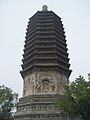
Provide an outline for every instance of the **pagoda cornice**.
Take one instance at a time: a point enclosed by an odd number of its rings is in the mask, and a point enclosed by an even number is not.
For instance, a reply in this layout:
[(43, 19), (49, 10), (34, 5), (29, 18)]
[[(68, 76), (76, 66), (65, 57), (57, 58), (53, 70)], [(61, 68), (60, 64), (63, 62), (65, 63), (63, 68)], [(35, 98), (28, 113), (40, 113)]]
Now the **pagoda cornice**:
[(45, 67), (43, 66), (47, 67), (52, 66), (56, 66), (62, 68), (62, 70), (70, 71), (68, 70), (69, 69), (57, 63), (38, 63), (34, 65), (37, 66), (41, 66)]
[(33, 57), (36, 59), (45, 59), (43, 60), (48, 59), (56, 59), (57, 57), (56, 56), (52, 57), (47, 57), (49, 56), (45, 57), (47, 56), (43, 57)]
[(54, 30), (50, 31), (50, 30), (45, 31), (41, 31), (39, 30), (35, 32), (38, 34), (55, 34), (55, 31)]
[(23, 46), (27, 46), (36, 40), (36, 37), (33, 38), (28, 40), (25, 40), (25, 45)]
[(28, 31), (27, 30), (26, 35), (27, 37), (31, 35), (32, 34), (36, 33), (36, 29), (32, 29), (34, 30)]
[(60, 53), (66, 56), (70, 55), (64, 50), (57, 46), (56, 50), (57, 48), (57, 51), (60, 51)]
[(55, 28), (52, 26), (43, 26), (45, 27), (41, 26), (37, 26), (36, 29), (37, 30), (53, 30)]
[(67, 40), (62, 41), (64, 40), (59, 38), (60, 37), (55, 36), (55, 39), (59, 41), (57, 42), (59, 42), (64, 46), (66, 47), (67, 46), (66, 41)]
[(43, 48), (55, 48), (57, 46), (55, 45), (50, 45), (52, 46), (48, 45), (46, 46), (42, 45), (44, 46), (36, 45), (36, 48), (40, 48), (38, 49)]
[(41, 26), (39, 27), (44, 26), (53, 26), (55, 24), (53, 23), (49, 23), (51, 22), (47, 23), (37, 23), (37, 26)]
[(27, 49), (23, 49), (23, 50), (25, 53), (25, 54), (35, 50), (36, 46), (33, 46), (32, 48), (27, 51), (25, 50)]
[(44, 23), (48, 22), (46, 23), (50, 22), (54, 22), (53, 18), (43, 19), (39, 17), (37, 21), (39, 23), (43, 23), (46, 22)]
[(35, 40), (31, 42), (31, 43), (24, 46), (26, 50), (27, 51), (29, 51), (27, 50), (31, 48), (38, 42)]
[(50, 41), (50, 40), (43, 41), (45, 40), (36, 40), (34, 41), (33, 41), (29, 44), (25, 45), (25, 49), (27, 50), (33, 46), (34, 45), (36, 45), (42, 43), (56, 43), (56, 41), (54, 40)]
[(54, 38), (56, 36), (54, 35), (50, 35), (44, 36), (46, 35), (39, 36), (41, 35), (36, 35), (36, 38), (45, 38), (43, 39), (48, 38)]
[(42, 54), (47, 53), (45, 54), (52, 53), (56, 53), (58, 51), (55, 50), (53, 51), (38, 51), (39, 54)]
[(45, 40), (47, 41), (41, 40), (37, 40), (36, 43), (55, 43), (57, 41), (53, 40)]
[(58, 57), (57, 56), (57, 60), (61, 61), (65, 64), (71, 65), (69, 63), (63, 60)]
[(67, 36), (63, 35), (63, 36), (57, 33), (55, 33), (55, 36), (61, 40), (65, 43), (66, 42), (65, 37)]
[(60, 55), (62, 59), (66, 60), (67, 61), (71, 60), (67, 57), (65, 56), (64, 56), (60, 53), (57, 51), (57, 56)]

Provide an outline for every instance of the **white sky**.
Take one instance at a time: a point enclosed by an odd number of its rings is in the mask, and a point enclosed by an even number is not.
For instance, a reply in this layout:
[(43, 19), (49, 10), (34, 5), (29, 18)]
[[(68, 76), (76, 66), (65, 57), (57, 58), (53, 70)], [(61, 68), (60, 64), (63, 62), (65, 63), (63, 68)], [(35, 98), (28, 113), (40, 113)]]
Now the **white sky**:
[(22, 64), (21, 59), (22, 61), (23, 48), (25, 37), (26, 30), (29, 19), (33, 14), (39, 10), (41, 11), (42, 9), (42, 5), (46, 5), (48, 6), (48, 10), (51, 10), (61, 17), (64, 25), (66, 38), (67, 39), (68, 49), (71, 66), (71, 68), (73, 71), (70, 78), (70, 81), (75, 80), (75, 78), (79, 76), (80, 74), (84, 76), (87, 80), (87, 73), (90, 73), (90, 0), (0, 0), (0, 85), (4, 85), (11, 88), (14, 91), (18, 93), (19, 93), (20, 98), (22, 96), (23, 82), (23, 80), (19, 72), (21, 70), (21, 66), (20, 65)]

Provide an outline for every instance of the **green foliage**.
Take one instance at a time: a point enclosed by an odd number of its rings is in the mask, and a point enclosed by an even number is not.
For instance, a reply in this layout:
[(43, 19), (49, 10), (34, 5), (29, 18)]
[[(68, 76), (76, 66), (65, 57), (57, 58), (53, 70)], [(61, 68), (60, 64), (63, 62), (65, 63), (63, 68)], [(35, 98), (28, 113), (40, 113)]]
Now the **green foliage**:
[(13, 92), (10, 88), (6, 87), (3, 85), (4, 86), (0, 86), (0, 120), (13, 120), (13, 114), (15, 110), (17, 104), (18, 96), (15, 92), (14, 94)]
[(65, 91), (64, 95), (60, 96), (60, 98), (59, 99), (55, 101), (55, 106), (57, 106), (62, 112), (66, 112), (67, 113), (71, 116), (80, 117), (85, 120), (90, 120), (90, 81), (85, 81), (85, 79), (81, 76), (78, 77), (80, 78), (75, 78), (77, 79), (73, 82), (65, 86)]

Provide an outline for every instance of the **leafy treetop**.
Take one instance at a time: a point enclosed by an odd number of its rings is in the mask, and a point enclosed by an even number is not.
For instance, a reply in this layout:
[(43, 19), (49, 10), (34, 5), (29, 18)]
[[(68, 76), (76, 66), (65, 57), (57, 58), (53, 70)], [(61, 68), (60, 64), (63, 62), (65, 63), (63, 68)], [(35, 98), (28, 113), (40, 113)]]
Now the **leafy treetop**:
[(18, 98), (18, 94), (13, 92), (10, 88), (6, 87), (3, 85), (4, 86), (0, 86), (0, 120), (13, 120), (13, 114), (15, 110), (17, 103)]
[(76, 78), (76, 80), (72, 82), (65, 86), (65, 91), (64, 95), (60, 96), (60, 98), (59, 99), (55, 101), (55, 106), (57, 106), (60, 110), (61, 111), (65, 113), (68, 113), (69, 116), (78, 117), (80, 117), (85, 120), (90, 120), (90, 81), (86, 81), (82, 76), (79, 76), (79, 78)]

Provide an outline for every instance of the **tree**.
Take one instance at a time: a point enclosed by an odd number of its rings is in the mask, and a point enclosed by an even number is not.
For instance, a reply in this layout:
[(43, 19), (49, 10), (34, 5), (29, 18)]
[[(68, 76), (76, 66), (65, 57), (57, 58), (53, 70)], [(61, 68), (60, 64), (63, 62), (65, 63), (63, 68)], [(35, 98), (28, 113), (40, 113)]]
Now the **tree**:
[(13, 114), (15, 110), (17, 104), (18, 96), (17, 94), (13, 92), (10, 88), (6, 87), (3, 85), (4, 86), (0, 86), (0, 120), (13, 120)]
[(65, 86), (65, 92), (62, 96), (61, 95), (59, 99), (55, 101), (55, 106), (57, 106), (60, 110), (62, 112), (66, 113), (70, 116), (76, 117), (80, 117), (84, 120), (90, 120), (90, 81), (85, 81), (85, 79), (81, 76), (78, 77), (80, 78), (76, 78), (76, 80), (72, 82)]

